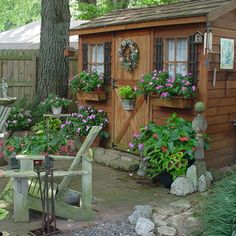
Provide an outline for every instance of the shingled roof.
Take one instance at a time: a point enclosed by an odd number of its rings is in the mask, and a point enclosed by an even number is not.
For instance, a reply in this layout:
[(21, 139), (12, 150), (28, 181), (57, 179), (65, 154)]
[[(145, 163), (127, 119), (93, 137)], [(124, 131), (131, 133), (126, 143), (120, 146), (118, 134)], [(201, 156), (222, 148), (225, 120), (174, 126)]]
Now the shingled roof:
[(111, 26), (116, 26), (129, 24), (146, 22), (155, 21), (161, 21), (173, 19), (182, 18), (201, 16), (206, 16), (210, 13), (225, 6), (236, 2), (235, 0), (184, 0), (177, 3), (160, 5), (146, 7), (132, 8), (124, 9), (111, 12), (101, 17), (92, 20), (88, 22), (77, 27), (71, 29), (71, 31), (79, 31), (85, 29), (90, 29), (103, 28)]

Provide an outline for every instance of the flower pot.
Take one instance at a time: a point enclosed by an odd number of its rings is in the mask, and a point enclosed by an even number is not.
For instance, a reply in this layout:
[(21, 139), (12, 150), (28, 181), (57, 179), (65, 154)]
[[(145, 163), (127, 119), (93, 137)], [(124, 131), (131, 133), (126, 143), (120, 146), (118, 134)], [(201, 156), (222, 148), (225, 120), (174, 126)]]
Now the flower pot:
[(94, 147), (99, 147), (101, 144), (102, 140), (100, 136), (97, 136), (93, 142), (92, 145)]
[(124, 110), (128, 110), (129, 111), (134, 109), (135, 101), (134, 99), (122, 99), (121, 102)]
[(62, 108), (63, 107), (56, 107), (52, 106), (52, 111), (54, 115), (58, 115), (61, 114)]
[(161, 98), (157, 95), (151, 95), (152, 100), (153, 98), (153, 103), (151, 104), (158, 106), (164, 107), (177, 108), (183, 109), (192, 108), (193, 99), (185, 99), (182, 97), (172, 97), (169, 99), (163, 99)]
[(170, 188), (172, 183), (173, 183), (173, 176), (169, 173), (166, 171), (164, 171), (162, 172), (156, 176), (152, 178), (152, 180), (154, 183), (158, 182), (167, 188)]
[(102, 101), (107, 99), (107, 93), (104, 91), (95, 91), (86, 93), (81, 91), (78, 91), (77, 94), (77, 99), (80, 100), (98, 101)]

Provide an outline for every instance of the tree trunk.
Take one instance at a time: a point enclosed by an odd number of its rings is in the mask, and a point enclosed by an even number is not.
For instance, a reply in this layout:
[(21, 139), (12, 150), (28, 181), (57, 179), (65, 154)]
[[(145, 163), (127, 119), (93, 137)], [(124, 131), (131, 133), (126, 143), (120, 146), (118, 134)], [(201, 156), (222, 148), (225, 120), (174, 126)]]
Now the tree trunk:
[(64, 56), (64, 49), (68, 44), (69, 40), (68, 33), (70, 22), (69, 0), (41, 0), (41, 25), (40, 46), (39, 59), (40, 67), (39, 71), (40, 71), (39, 79), (37, 85), (37, 95), (41, 100), (47, 97), (49, 93), (53, 93), (58, 95), (62, 97), (67, 97), (68, 83), (69, 69), (68, 58)]

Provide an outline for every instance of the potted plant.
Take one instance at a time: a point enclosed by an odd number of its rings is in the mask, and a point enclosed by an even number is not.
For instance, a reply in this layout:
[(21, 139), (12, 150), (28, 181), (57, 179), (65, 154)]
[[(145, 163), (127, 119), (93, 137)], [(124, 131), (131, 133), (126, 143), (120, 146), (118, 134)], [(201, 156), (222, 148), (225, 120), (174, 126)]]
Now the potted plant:
[(134, 109), (135, 101), (135, 92), (133, 88), (131, 86), (127, 85), (128, 86), (123, 86), (118, 89), (118, 93), (121, 99), (122, 105), (124, 109), (130, 111), (128, 110), (132, 110)]
[(140, 94), (151, 95), (152, 97), (156, 97), (155, 101), (155, 105), (167, 107), (180, 108), (192, 108), (192, 99), (196, 94), (196, 88), (194, 84), (190, 74), (186, 75), (182, 75), (178, 73), (171, 75), (166, 71), (162, 71), (158, 72), (154, 69), (153, 73), (148, 73), (142, 76), (141, 80), (138, 82), (138, 86), (137, 93)]
[[(145, 127), (141, 128), (139, 133), (134, 134), (134, 137), (132, 143), (129, 143), (129, 149), (141, 153), (145, 157), (146, 167), (146, 174), (152, 178), (156, 178), (156, 175), (161, 182), (163, 176), (165, 176), (165, 186), (169, 188), (173, 180), (179, 176), (184, 175), (188, 167), (192, 162), (194, 158), (193, 155), (198, 142), (195, 136), (195, 133), (191, 126), (191, 122), (185, 121), (184, 119), (177, 117), (176, 113), (173, 113), (169, 119), (167, 119), (166, 125), (158, 125), (152, 122), (148, 123)], [(166, 181), (168, 175), (169, 182)]]
[(61, 114), (62, 108), (63, 107), (67, 107), (71, 102), (71, 100), (65, 98), (61, 98), (57, 95), (51, 94), (49, 94), (47, 99), (44, 102), (52, 108), (52, 113), (56, 115)]
[(103, 74), (99, 74), (98, 72), (86, 71), (82, 71), (82, 72), (73, 77), (70, 82), (70, 86), (73, 94), (77, 94), (77, 98), (83, 100), (88, 100), (97, 101), (106, 100), (106, 93), (103, 88), (104, 83), (104, 79)]

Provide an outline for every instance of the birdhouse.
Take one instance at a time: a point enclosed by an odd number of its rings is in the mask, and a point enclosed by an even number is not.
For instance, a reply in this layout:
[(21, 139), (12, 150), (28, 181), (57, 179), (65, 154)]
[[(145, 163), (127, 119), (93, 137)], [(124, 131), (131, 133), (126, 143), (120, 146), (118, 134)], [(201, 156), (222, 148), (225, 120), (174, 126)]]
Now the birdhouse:
[(195, 36), (194, 41), (196, 43), (203, 43), (203, 33), (202, 33), (198, 31), (199, 32), (197, 32), (193, 35)]

